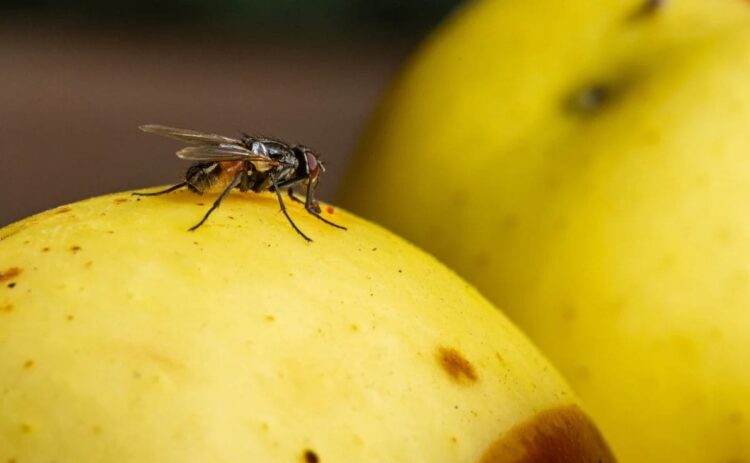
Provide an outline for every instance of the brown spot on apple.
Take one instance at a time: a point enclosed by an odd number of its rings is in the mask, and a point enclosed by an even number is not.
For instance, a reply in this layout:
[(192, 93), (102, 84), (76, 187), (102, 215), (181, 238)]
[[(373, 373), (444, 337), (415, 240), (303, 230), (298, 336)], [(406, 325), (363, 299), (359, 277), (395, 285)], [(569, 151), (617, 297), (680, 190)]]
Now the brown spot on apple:
[(437, 355), (438, 362), (442, 368), (454, 382), (464, 385), (472, 384), (478, 381), (478, 376), (475, 368), (471, 362), (460, 352), (453, 348), (449, 348), (440, 346), (437, 351)]
[(479, 463), (611, 463), (616, 461), (599, 431), (585, 413), (577, 405), (569, 405), (543, 411), (501, 435), (496, 441), (491, 444), (480, 459)]
[(18, 267), (11, 267), (4, 271), (0, 272), (0, 282), (3, 282), (8, 281), (15, 278), (22, 273), (22, 269)]
[(320, 460), (316, 453), (312, 450), (308, 449), (306, 449), (303, 454), (303, 458), (305, 463), (319, 463)]

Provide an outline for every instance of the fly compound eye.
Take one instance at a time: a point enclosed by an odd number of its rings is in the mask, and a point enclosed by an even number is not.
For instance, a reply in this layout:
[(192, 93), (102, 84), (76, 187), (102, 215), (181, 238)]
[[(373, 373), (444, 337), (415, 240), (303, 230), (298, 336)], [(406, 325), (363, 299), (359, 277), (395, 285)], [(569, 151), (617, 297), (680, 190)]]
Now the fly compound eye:
[(305, 151), (305, 154), (308, 167), (310, 176), (313, 178), (317, 177), (319, 173), (319, 164), (317, 158), (313, 153), (309, 151)]

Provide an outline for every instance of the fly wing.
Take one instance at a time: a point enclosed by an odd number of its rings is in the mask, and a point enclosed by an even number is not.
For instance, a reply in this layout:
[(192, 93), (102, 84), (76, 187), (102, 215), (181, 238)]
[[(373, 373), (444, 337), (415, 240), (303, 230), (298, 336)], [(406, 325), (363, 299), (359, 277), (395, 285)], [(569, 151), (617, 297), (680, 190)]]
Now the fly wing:
[(208, 134), (186, 129), (182, 129), (153, 124), (149, 124), (138, 127), (143, 131), (195, 145), (217, 145), (232, 144), (241, 145), (242, 141), (216, 134)]
[(277, 162), (266, 156), (255, 153), (242, 146), (231, 144), (223, 144), (219, 145), (206, 145), (186, 147), (180, 150), (176, 153), (179, 158), (191, 161), (201, 161), (216, 162), (225, 161), (248, 160), (255, 166), (258, 171), (263, 172), (279, 165)]

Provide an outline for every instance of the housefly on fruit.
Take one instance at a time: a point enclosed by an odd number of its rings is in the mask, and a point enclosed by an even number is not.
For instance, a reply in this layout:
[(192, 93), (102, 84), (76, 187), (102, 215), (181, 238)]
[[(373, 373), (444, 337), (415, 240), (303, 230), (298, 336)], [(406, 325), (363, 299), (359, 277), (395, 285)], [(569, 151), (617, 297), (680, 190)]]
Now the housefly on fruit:
[[(250, 136), (244, 133), (239, 139), (158, 125), (142, 125), (140, 130), (184, 142), (190, 145), (175, 152), (179, 158), (194, 162), (187, 170), (183, 181), (164, 190), (151, 193), (132, 193), (139, 196), (154, 196), (168, 193), (183, 188), (201, 194), (218, 185), (224, 186), (223, 191), (198, 223), (188, 230), (193, 231), (200, 227), (219, 206), (232, 189), (257, 192), (270, 191), (276, 194), (281, 210), (294, 230), (308, 242), (312, 240), (300, 230), (287, 212), (282, 193), (285, 189), (291, 200), (304, 204), (307, 212), (329, 225), (344, 230), (343, 226), (331, 222), (320, 215), (321, 210), (314, 196), (321, 174), (325, 169), (317, 154), (311, 149), (303, 145), (290, 145), (277, 139)], [(305, 186), (305, 200), (298, 199), (293, 190), (298, 186)]]

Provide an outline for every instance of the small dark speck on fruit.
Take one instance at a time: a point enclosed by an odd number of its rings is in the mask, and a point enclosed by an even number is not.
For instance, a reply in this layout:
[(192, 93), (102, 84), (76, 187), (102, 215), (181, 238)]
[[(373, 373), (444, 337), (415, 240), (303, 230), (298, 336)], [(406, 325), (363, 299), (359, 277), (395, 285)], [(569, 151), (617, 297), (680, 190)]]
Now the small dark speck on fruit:
[(75, 319), (74, 315), (69, 315), (65, 318), (67, 319), (65, 320), (72, 321)]
[(305, 463), (319, 463), (320, 461), (319, 457), (318, 456), (313, 450), (307, 449), (306, 448), (303, 455)]
[(42, 247), (42, 252), (49, 252), (51, 248), (49, 247), (44, 247), (43, 249)]
[(668, 0), (645, 0), (641, 7), (640, 16), (647, 14), (652, 13), (664, 7), (668, 2)]
[(23, 423), (20, 428), (23, 433), (27, 433), (26, 434), (31, 432), (31, 426), (25, 423)]
[(630, 15), (629, 19), (633, 21), (637, 21), (645, 19), (653, 16), (667, 4), (669, 0), (641, 0), (641, 2), (632, 14)]
[(113, 234), (116, 233), (112, 230), (109, 230), (105, 232), (109, 234)]
[(235, 217), (230, 215), (230, 216), (227, 217), (231, 220), (235, 220)]
[(71, 252), (76, 253), (82, 249), (80, 246), (76, 245), (75, 245), (70, 248), (70, 250)]
[(266, 315), (265, 318), (267, 321), (271, 322), (275, 321), (275, 317), (274, 316), (269, 314), (270, 315)]
[(141, 198), (136, 198), (137, 203), (138, 202), (141, 201)]
[(326, 208), (326, 212), (331, 215), (334, 214), (335, 210), (333, 207), (329, 206), (327, 207)]
[(24, 368), (29, 369), (33, 367), (34, 365), (34, 361), (32, 360), (28, 360), (23, 364)]
[(128, 199), (126, 198), (116, 198), (118, 199), (114, 199), (114, 202), (120, 204), (118, 203), (123, 203), (128, 201)]
[(398, 273), (402, 273), (402, 269), (398, 269)]
[(11, 289), (15, 288), (16, 284), (15, 282), (12, 282), (8, 284), (7, 287)]
[(377, 248), (375, 247), (371, 249), (373, 250), (371, 251), (377, 251)]
[(61, 214), (69, 212), (72, 210), (70, 207), (63, 207), (56, 210), (55, 209), (55, 214)]
[(198, 203), (195, 204), (199, 206), (203, 206), (206, 204), (202, 202), (198, 202)]
[(2, 305), (0, 305), (0, 313), (9, 313), (13, 311), (13, 305), (9, 303)]
[(4, 271), (0, 271), (0, 282), (2, 282), (10, 280), (16, 277), (22, 273), (22, 269), (18, 267), (11, 267)]
[(602, 84), (593, 84), (578, 90), (572, 96), (568, 101), (567, 105), (570, 110), (579, 114), (588, 115), (592, 114), (602, 107), (611, 97), (611, 90), (606, 86)]

